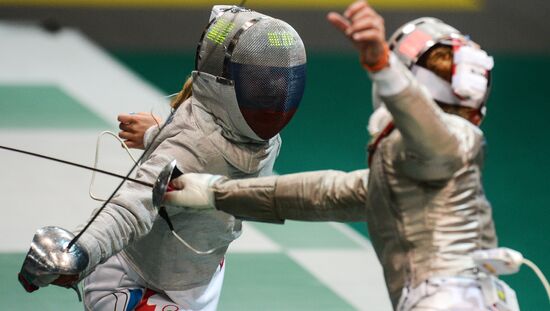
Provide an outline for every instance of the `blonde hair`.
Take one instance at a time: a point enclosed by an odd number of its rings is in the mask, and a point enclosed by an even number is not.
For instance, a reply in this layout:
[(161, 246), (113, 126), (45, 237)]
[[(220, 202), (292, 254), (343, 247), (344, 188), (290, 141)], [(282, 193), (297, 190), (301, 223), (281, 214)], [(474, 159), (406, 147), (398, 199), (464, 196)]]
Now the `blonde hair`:
[(170, 105), (173, 109), (177, 109), (185, 100), (192, 96), (192, 78), (190, 75), (185, 82), (182, 88), (182, 89), (173, 100), (170, 104)]

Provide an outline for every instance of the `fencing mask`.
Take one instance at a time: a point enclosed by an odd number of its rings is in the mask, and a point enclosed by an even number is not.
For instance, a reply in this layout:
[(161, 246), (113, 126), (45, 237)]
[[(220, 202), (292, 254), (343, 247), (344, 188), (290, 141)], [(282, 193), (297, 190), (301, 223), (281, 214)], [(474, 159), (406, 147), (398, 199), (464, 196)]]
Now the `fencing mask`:
[(304, 92), (306, 72), (306, 57), (304, 45), (297, 32), (285, 22), (241, 7), (220, 5), (213, 8), (210, 20), (200, 40), (196, 53), (193, 95), (204, 98), (211, 111), (227, 126), (252, 139), (264, 141), (278, 134), (293, 116), (298, 107)]
[[(412, 21), (402, 26), (390, 37), (389, 44), (392, 51), (413, 73), (418, 81), (426, 87), (436, 101), (450, 105), (456, 105), (485, 110), (485, 105), (490, 89), (490, 72), (494, 65), (492, 56), (490, 56), (475, 43), (456, 29), (438, 19), (429, 17), (424, 17)], [(437, 76), (432, 72), (419, 65), (420, 60), (432, 49), (439, 46), (447, 46), (451, 48), (453, 53), (452, 81), (446, 81)]]

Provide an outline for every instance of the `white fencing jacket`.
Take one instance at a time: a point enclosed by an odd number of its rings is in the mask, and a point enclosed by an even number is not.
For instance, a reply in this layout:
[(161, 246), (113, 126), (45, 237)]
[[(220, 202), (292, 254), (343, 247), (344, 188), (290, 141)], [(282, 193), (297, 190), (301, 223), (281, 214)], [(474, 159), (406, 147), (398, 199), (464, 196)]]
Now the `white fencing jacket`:
[[(210, 255), (198, 255), (182, 244), (173, 236), (164, 220), (158, 216), (157, 211), (152, 205), (152, 193), (150, 188), (131, 182), (127, 182), (79, 240), (90, 251), (90, 262), (86, 274), (92, 271), (95, 266), (120, 251), (126, 260), (151, 288), (157, 290), (183, 290), (207, 284), (223, 258), (229, 244), (241, 234), (241, 221), (230, 215), (221, 211), (201, 213), (179, 208), (168, 207), (167, 211), (179, 235), (198, 250), (219, 249)], [(233, 178), (253, 177), (271, 175), (274, 162), (279, 152), (281, 141), (278, 135), (268, 141), (261, 142), (244, 136), (238, 131), (222, 122), (212, 111), (211, 107), (223, 107), (224, 98), (193, 87), (193, 96), (178, 108), (173, 118), (154, 141), (148, 141), (152, 148), (137, 172), (137, 179), (153, 183), (161, 169), (172, 160), (176, 158), (178, 169), (183, 172), (199, 172), (223, 175)], [(149, 140), (155, 135), (147, 134)]]

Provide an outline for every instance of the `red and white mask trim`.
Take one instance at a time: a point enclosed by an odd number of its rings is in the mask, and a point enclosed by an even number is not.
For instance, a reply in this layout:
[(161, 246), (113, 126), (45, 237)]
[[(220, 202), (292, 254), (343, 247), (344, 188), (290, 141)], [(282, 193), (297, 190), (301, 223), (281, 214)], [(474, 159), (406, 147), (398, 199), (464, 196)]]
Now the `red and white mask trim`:
[(474, 108), (478, 108), (482, 105), (487, 93), (489, 83), (488, 79), (489, 71), (494, 67), (494, 59), (484, 51), (477, 47), (470, 45), (453, 45), (453, 63), (452, 88), (453, 92), (460, 100), (460, 105)]
[[(405, 24), (392, 35), (389, 41), (391, 49), (398, 57), (413, 73), (421, 84), (426, 87), (435, 100), (449, 104), (483, 109), (489, 90), (490, 81), (489, 74), (494, 65), (493, 59), (474, 42), (453, 27), (436, 18), (424, 17)], [(450, 46), (453, 50), (453, 65), (451, 82), (446, 81), (427, 69), (417, 65), (418, 61), (431, 49), (439, 45)]]
[(489, 85), (488, 75), (494, 64), (493, 58), (484, 51), (477, 47), (470, 45), (453, 45), (453, 58), (452, 81), (451, 83), (441, 78), (431, 71), (418, 65), (413, 65), (411, 69), (418, 82), (425, 86), (434, 99), (447, 104), (464, 106), (479, 109), (483, 104), (487, 94)]

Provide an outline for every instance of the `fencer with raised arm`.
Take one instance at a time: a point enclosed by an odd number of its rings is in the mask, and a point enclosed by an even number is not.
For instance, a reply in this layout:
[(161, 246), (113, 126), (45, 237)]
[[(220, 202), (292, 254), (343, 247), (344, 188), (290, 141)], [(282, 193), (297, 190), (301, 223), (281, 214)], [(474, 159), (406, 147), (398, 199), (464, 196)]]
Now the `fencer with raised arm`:
[[(352, 172), (322, 171), (232, 181), (224, 177), (210, 178), (200, 175), (183, 175), (173, 182), (177, 191), (166, 193), (166, 204), (199, 208), (203, 210), (218, 209), (240, 217), (270, 221), (287, 219), (313, 221), (368, 221), (369, 234), (383, 269), (390, 297), (396, 310), (518, 310), (514, 291), (494, 276), (481, 273), (472, 256), (475, 251), (491, 249), (497, 246), (491, 207), (484, 193), (481, 173), (484, 157), (484, 136), (478, 126), (484, 115), (493, 63), (491, 58), (472, 41), (454, 28), (435, 18), (422, 18), (403, 25), (386, 44), (383, 19), (363, 0), (349, 6), (343, 16), (336, 13), (329, 14), (328, 20), (349, 37), (359, 50), (361, 63), (368, 72), (373, 84), (373, 96), (377, 109), (370, 119), (369, 128), (373, 135), (369, 150), (369, 169)], [(502, 294), (496, 302), (489, 299), (491, 289), (485, 284), (496, 284)], [(193, 203), (200, 192), (200, 204)]]

